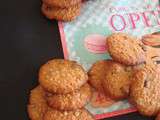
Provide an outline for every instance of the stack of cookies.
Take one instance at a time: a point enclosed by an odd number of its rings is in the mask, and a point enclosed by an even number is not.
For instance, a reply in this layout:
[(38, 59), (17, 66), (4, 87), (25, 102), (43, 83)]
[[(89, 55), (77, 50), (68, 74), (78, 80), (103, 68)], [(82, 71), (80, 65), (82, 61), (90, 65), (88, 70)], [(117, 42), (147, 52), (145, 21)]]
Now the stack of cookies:
[(87, 73), (85, 71), (80, 65), (73, 61), (59, 59), (55, 59), (48, 62), (41, 67), (39, 74), (39, 81), (40, 85), (31, 91), (29, 102), (28, 109), (29, 116), (31, 120), (84, 120), (94, 120), (93, 116), (87, 111), (84, 107), (90, 100), (92, 94), (90, 85), (87, 83), (88, 77)]
[(43, 14), (49, 19), (53, 19), (65, 21), (70, 21), (75, 19), (80, 13), (81, 8), (82, 0), (43, 0), (43, 3), (41, 9)]
[[(113, 34), (107, 38), (107, 45), (108, 51), (110, 55), (113, 58), (110, 60), (101, 60), (96, 62), (91, 68), (88, 73), (89, 77), (89, 83), (98, 91), (106, 94), (107, 97), (109, 97), (114, 100), (120, 100), (128, 98), (131, 103), (135, 106), (142, 115), (150, 116), (154, 116), (158, 114), (159, 111), (160, 113), (160, 88), (159, 90), (160, 82), (160, 67), (156, 61), (154, 61), (155, 56), (158, 56), (160, 51), (155, 53), (155, 49), (149, 46), (143, 44), (141, 41), (134, 37), (127, 34), (121, 33), (116, 33), (114, 34)], [(159, 119), (157, 116), (157, 120)]]
[[(157, 34), (151, 37), (143, 37), (142, 41), (134, 37), (127, 34), (121, 33), (116, 33), (107, 37), (106, 47), (108, 48), (108, 52), (112, 59), (108, 60), (101, 60), (96, 62), (86, 74), (85, 70), (82, 67), (74, 61), (65, 60), (61, 59), (55, 59), (48, 62), (41, 67), (39, 73), (39, 83), (41, 84), (31, 91), (28, 108), (29, 117), (33, 120), (95, 120), (92, 116), (84, 107), (90, 100), (92, 92), (90, 85), (98, 91), (105, 94), (108, 97), (113, 100), (117, 100), (128, 99), (137, 109), (142, 115), (151, 116), (157, 115), (156, 120), (160, 120), (160, 92), (159, 88), (160, 84), (160, 66), (157, 61), (160, 57), (160, 50), (147, 45), (151, 38), (153, 44), (153, 38), (157, 39)], [(90, 86), (87, 82), (89, 80)]]

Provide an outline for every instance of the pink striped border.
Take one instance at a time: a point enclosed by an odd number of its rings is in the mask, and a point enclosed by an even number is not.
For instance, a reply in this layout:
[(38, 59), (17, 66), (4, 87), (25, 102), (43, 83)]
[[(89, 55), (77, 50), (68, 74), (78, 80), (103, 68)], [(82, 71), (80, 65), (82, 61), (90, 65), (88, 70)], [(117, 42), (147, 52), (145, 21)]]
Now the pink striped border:
[(127, 108), (129, 109), (120, 110), (112, 112), (101, 114), (96, 115), (95, 118), (98, 120), (102, 119), (116, 116), (121, 115), (123, 115), (129, 113), (135, 112), (138, 110), (135, 108)]
[[(135, 112), (138, 110), (135, 108), (127, 108), (129, 109), (120, 110), (108, 113), (103, 114), (99, 114), (94, 117), (97, 119), (97, 120), (107, 118), (116, 116), (125, 114)], [(61, 41), (63, 49), (64, 58), (67, 59), (69, 58), (69, 56), (67, 48), (65, 35), (63, 27), (63, 24), (60, 20), (58, 23), (61, 39)]]
[(59, 29), (61, 40), (63, 50), (64, 58), (67, 59), (68, 59), (68, 52), (67, 48), (65, 35), (63, 27), (63, 23), (59, 21), (58, 23)]

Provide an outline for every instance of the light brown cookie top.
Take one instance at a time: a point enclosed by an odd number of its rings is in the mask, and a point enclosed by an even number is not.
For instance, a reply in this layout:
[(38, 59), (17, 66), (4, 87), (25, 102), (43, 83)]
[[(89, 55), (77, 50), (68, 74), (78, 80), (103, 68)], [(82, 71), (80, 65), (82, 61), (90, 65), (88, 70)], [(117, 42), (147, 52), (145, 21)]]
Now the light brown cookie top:
[(156, 120), (160, 120), (160, 113), (159, 113), (156, 118)]
[(86, 110), (85, 109), (81, 109), (73, 111), (60, 111), (52, 109), (50, 110), (45, 114), (44, 119), (45, 120), (94, 120), (93, 116)]
[(55, 60), (51, 60), (45, 64), (40, 68), (39, 75), (39, 81), (42, 87), (46, 89), (49, 92), (53, 93), (64, 94), (72, 92), (79, 88), (87, 82), (88, 78), (88, 76), (84, 69), (83, 69), (81, 65), (78, 64), (74, 61), (65, 60), (61, 59), (53, 59)]
[(143, 44), (135, 38), (124, 33), (115, 33), (113, 34), (107, 38), (107, 43), (108, 51), (113, 59), (116, 61), (117, 61), (126, 65), (134, 65), (139, 64), (144, 62), (146, 58), (145, 48)]
[(109, 66), (111, 62), (111, 60), (99, 60), (101, 61), (97, 61), (96, 64), (95, 62), (89, 71), (88, 73), (89, 79), (89, 83), (97, 90), (101, 92), (103, 92), (102, 82), (105, 78), (105, 74), (107, 69), (109, 69)]
[(88, 103), (91, 98), (91, 93), (92, 95), (91, 89), (89, 85), (90, 84), (86, 84), (84, 85), (79, 89), (81, 90), (77, 90), (72, 93), (64, 94), (65, 95), (58, 94), (60, 95), (56, 94), (55, 95), (48, 93), (46, 99), (47, 97), (47, 99), (49, 106), (55, 109), (60, 110), (72, 110), (79, 109), (83, 107)]
[(60, 8), (68, 8), (74, 6), (78, 4), (81, 4), (82, 2), (82, 0), (42, 0), (44, 3), (49, 5), (52, 6)]
[(123, 99), (127, 97), (128, 97), (130, 84), (131, 82), (130, 78), (132, 75), (132, 71), (131, 67), (128, 67), (119, 63), (111, 61), (113, 62), (108, 66), (110, 66), (108, 70), (106, 71), (106, 75), (105, 79), (102, 84), (105, 92), (107, 96), (109, 96), (113, 99)]
[(158, 69), (159, 68), (155, 65), (150, 65), (148, 64), (143, 68), (136, 71), (133, 76), (132, 81), (131, 87), (130, 90), (130, 99), (131, 103), (133, 103), (137, 108), (140, 113), (147, 116), (153, 116), (157, 114), (160, 109), (160, 92), (159, 88), (160, 84), (160, 75)]
[(46, 101), (44, 98), (45, 94), (44, 89), (43, 91), (42, 87), (39, 86), (35, 88), (31, 91), (30, 96), (29, 103), (27, 107), (28, 107), (28, 113), (31, 120), (43, 120), (43, 117), (46, 112), (48, 108)]
[(76, 19), (76, 18), (80, 13), (81, 8), (81, 4), (76, 5), (68, 8), (64, 8), (52, 7), (43, 3), (42, 7), (41, 8), (42, 13), (49, 19), (53, 19), (65, 21), (71, 21), (75, 19)]

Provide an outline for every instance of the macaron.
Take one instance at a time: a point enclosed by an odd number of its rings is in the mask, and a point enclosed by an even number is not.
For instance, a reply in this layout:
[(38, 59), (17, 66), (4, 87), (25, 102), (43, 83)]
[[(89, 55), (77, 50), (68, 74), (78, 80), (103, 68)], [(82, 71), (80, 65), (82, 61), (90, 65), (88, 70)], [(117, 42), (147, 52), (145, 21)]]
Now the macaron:
[(90, 34), (92, 35), (88, 35), (84, 40), (84, 45), (87, 50), (92, 53), (97, 54), (102, 54), (107, 52), (106, 41), (106, 37), (102, 35), (96, 34)]

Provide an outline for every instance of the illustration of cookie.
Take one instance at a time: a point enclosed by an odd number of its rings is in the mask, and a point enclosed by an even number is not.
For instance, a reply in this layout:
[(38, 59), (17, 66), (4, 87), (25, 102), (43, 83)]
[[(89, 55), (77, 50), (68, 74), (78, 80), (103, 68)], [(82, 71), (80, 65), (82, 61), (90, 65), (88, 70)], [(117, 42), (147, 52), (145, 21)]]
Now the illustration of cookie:
[(148, 58), (150, 58), (155, 61), (155, 62), (160, 61), (160, 33), (155, 33), (147, 35), (146, 35), (142, 37), (142, 41), (146, 46), (147, 44), (147, 53), (146, 53)]
[(39, 86), (35, 88), (31, 91), (29, 102), (28, 109), (28, 113), (31, 120), (43, 120), (43, 117), (46, 112), (48, 108), (46, 101), (44, 98), (45, 94), (44, 89), (43, 91), (42, 87)]
[(43, 88), (49, 92), (54, 93), (60, 94), (64, 94), (72, 92), (79, 88), (87, 82), (88, 78), (88, 76), (84, 69), (83, 69), (81, 65), (78, 64), (74, 61), (65, 60), (61, 59), (54, 59), (49, 61), (40, 68), (39, 75), (39, 80), (40, 84)]
[(129, 34), (121, 33), (115, 33), (111, 35), (107, 38), (107, 43), (108, 51), (113, 59), (113, 60), (117, 61), (126, 65), (134, 65), (139, 64), (144, 62), (146, 58), (145, 51), (146, 51), (144, 45), (138, 40), (132, 36), (127, 35)]
[(146, 47), (147, 49), (146, 53), (147, 59), (151, 59), (155, 61), (155, 62), (160, 60), (160, 48), (156, 48), (148, 46)]
[(105, 93), (105, 94), (109, 96), (113, 99), (123, 99), (127, 97), (128, 97), (129, 91), (129, 89), (131, 81), (130, 79), (132, 75), (132, 71), (131, 67), (128, 67), (119, 63), (115, 62), (111, 62), (109, 66), (109, 70), (106, 71), (106, 76), (102, 83)]
[(160, 64), (157, 64), (157, 66), (159, 74), (160, 74)]
[(52, 6), (62, 8), (68, 8), (82, 3), (82, 0), (43, 0), (44, 3), (49, 5)]
[(140, 113), (147, 116), (153, 116), (157, 114), (160, 109), (160, 93), (159, 89), (160, 83), (160, 76), (157, 65), (153, 64), (147, 64), (144, 68), (137, 70), (134, 74), (132, 80), (132, 82), (130, 90), (130, 99), (131, 103), (133, 103)]
[(160, 48), (160, 33), (158, 34), (159, 33), (155, 34), (152, 34), (146, 35), (142, 37), (142, 42), (147, 45), (155, 47), (153, 46), (159, 46)]
[(44, 119), (45, 120), (56, 120), (54, 119), (59, 120), (94, 120), (93, 116), (86, 110), (84, 109), (80, 109), (73, 111), (59, 111), (57, 110), (51, 109), (45, 114)]
[(160, 113), (159, 113), (156, 119), (156, 120), (160, 120)]
[(91, 94), (91, 89), (89, 85), (90, 84), (86, 84), (84, 85), (79, 89), (81, 90), (77, 90), (72, 93), (64, 94), (65, 95), (57, 94), (53, 95), (49, 93), (47, 95), (47, 99), (49, 106), (55, 109), (62, 110), (72, 110), (79, 109), (83, 107), (88, 103), (86, 102), (89, 102), (92, 92)]
[(67, 8), (64, 8), (52, 7), (43, 3), (42, 7), (41, 9), (43, 14), (49, 19), (55, 19), (65, 21), (70, 21), (75, 19), (80, 13), (81, 8), (81, 4), (78, 4), (78, 5)]
[(89, 83), (97, 90), (101, 92), (103, 92), (102, 82), (105, 78), (105, 74), (107, 69), (109, 69), (109, 66), (111, 62), (111, 60), (99, 60), (101, 61), (97, 61), (96, 64), (95, 62), (89, 71), (88, 73), (89, 79)]

